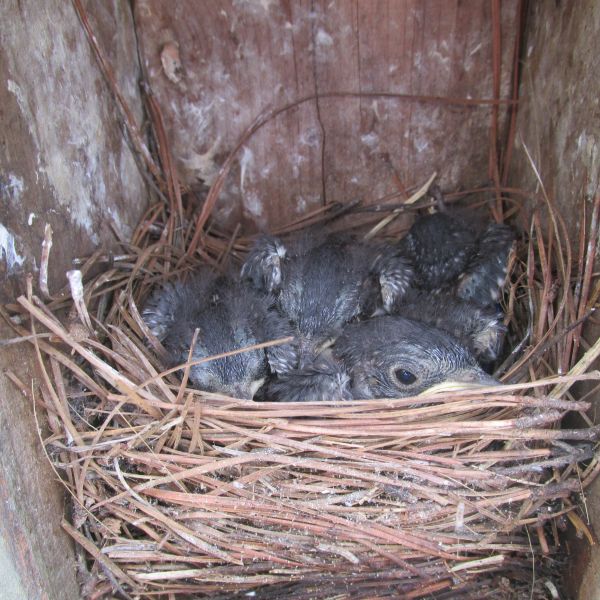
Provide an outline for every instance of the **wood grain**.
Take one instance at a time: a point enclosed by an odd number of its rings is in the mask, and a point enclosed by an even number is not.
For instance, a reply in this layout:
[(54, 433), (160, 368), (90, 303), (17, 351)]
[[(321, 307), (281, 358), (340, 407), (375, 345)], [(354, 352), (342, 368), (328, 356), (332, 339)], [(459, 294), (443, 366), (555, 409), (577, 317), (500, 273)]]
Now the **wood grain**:
[[(345, 91), (361, 93), (382, 92), (455, 98), (493, 98), (491, 4), (486, 0), (428, 0), (252, 1), (218, 0), (201, 4), (188, 0), (166, 3), (155, 0), (139, 0), (134, 11), (150, 85), (164, 112), (174, 153), (184, 180), (195, 186), (201, 179), (208, 184), (245, 129), (264, 109), (282, 106), (309, 95)], [(453, 189), (481, 184), (488, 180), (488, 153), (491, 107), (469, 107), (386, 97), (348, 97), (321, 97), (286, 111), (257, 132), (240, 152), (237, 167), (230, 175), (217, 206), (216, 218), (230, 229), (240, 222), (245, 231), (275, 228), (327, 202), (364, 198), (367, 202), (421, 183), (435, 170), (443, 188)], [(509, 97), (512, 51), (516, 25), (516, 0), (501, 3), (502, 58), (501, 98)], [(168, 42), (178, 47), (182, 66), (180, 82), (168, 79), (160, 62), (161, 51)], [(501, 108), (502, 125), (506, 109)]]

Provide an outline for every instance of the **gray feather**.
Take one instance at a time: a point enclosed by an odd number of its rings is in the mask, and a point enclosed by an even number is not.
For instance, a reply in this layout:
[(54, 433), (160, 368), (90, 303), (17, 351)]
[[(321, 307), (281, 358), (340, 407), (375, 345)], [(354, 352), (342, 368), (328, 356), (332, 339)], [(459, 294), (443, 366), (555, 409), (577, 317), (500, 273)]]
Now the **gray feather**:
[(282, 375), (268, 384), (266, 393), (268, 399), (278, 401), (302, 402), (351, 400), (352, 396), (350, 386), (350, 377), (340, 363), (320, 356), (315, 362), (300, 369), (293, 370)]
[(450, 293), (483, 307), (493, 305), (498, 301), (506, 275), (508, 258), (516, 236), (509, 226), (494, 223), (490, 224), (482, 233), (478, 234), (474, 225), (443, 212), (429, 215), (417, 219), (406, 236), (399, 244), (403, 253), (412, 263), (415, 271), (414, 287), (428, 291)]
[(281, 285), (282, 273), (282, 263), (286, 254), (286, 249), (278, 238), (270, 236), (262, 236), (255, 242), (244, 263), (241, 270), (241, 274), (242, 278), (250, 280), (255, 288), (271, 293), (279, 289)]
[(410, 290), (404, 297), (401, 302), (396, 303), (389, 311), (394, 314), (422, 322), (447, 332), (456, 338), (461, 344), (469, 349), (478, 360), (486, 362), (493, 362), (498, 358), (506, 330), (502, 320), (503, 314), (493, 307), (482, 307), (472, 302), (461, 299), (447, 293), (435, 295), (424, 291)]
[[(362, 243), (348, 235), (327, 235), (318, 231), (310, 235), (304, 234), (285, 241), (285, 258), (280, 262), (281, 272), (281, 283), (276, 302), (277, 309), (288, 321), (296, 341), (294, 345), (295, 353), (289, 348), (280, 350), (271, 365), (276, 373), (311, 364), (325, 341), (338, 335), (345, 324), (363, 315), (371, 314), (381, 292), (379, 278), (384, 271), (394, 290), (389, 294), (401, 295), (412, 273), (409, 265), (405, 258), (391, 252), (385, 256), (380, 245)], [(242, 275), (250, 278), (255, 271), (254, 264), (265, 242), (259, 241), (242, 269)], [(269, 244), (274, 247), (284, 243), (270, 239)], [(255, 277), (253, 281), (265, 281)]]
[[(197, 341), (192, 353), (192, 360), (202, 359), (251, 346), (269, 340), (269, 331), (279, 318), (271, 306), (273, 300), (246, 284), (237, 282), (226, 276), (218, 276), (208, 269), (203, 269), (188, 281), (169, 283), (154, 293), (143, 311), (143, 318), (152, 330), (162, 341), (171, 358), (171, 367), (187, 361), (195, 330), (199, 330)], [(192, 366), (190, 370), (190, 379), (199, 389), (250, 398), (257, 382), (268, 374), (267, 356), (264, 349), (256, 349)]]

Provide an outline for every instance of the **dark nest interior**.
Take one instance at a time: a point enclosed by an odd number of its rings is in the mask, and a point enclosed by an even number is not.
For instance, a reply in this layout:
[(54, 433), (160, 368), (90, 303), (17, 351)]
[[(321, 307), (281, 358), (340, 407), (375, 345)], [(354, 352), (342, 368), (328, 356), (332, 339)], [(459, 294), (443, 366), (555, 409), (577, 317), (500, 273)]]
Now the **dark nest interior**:
[[(227, 235), (210, 222), (211, 210), (240, 148), (256, 130), (289, 106), (260, 115), (243, 135), (201, 203), (185, 191), (173, 167), (159, 109), (150, 95), (146, 103), (155, 154), (139, 153), (154, 200), (129, 243), (121, 243), (121, 253), (96, 252), (69, 273), (70, 286), (52, 297), (44, 284), (52, 239), (49, 230), (42, 262), (39, 295), (29, 280), (27, 293), (1, 311), (17, 336), (31, 344), (38, 358), (40, 388), (32, 389), (15, 381), (48, 423), (42, 442), (71, 502), (62, 525), (78, 545), (84, 598), (361, 598), (564, 598), (559, 575), (565, 557), (561, 534), (569, 528), (594, 544), (586, 522), (585, 491), (600, 469), (597, 456), (598, 427), (589, 420), (587, 398), (571, 396), (573, 384), (600, 378), (590, 367), (600, 352), (600, 342), (587, 346), (580, 333), (598, 301), (600, 286), (594, 267), (600, 205), (597, 199), (579, 246), (570, 240), (562, 218), (540, 182), (538, 191), (509, 189), (497, 183), (481, 190), (445, 191), (447, 200), (513, 224), (520, 234), (503, 299), (508, 329), (507, 351), (497, 373), (505, 386), (479, 390), (453, 391), (409, 399), (311, 403), (253, 402), (196, 390), (188, 385), (189, 364), (165, 370), (163, 348), (151, 344), (139, 312), (153, 287), (209, 263), (216, 269), (240, 264), (253, 239), (238, 231)], [(379, 237), (397, 237), (408, 217), (432, 204), (423, 181), (408, 192), (414, 203), (401, 194), (373, 204), (328, 205), (289, 224), (289, 232), (322, 222), (337, 230), (376, 231)], [(94, 46), (109, 82), (119, 92), (98, 46)], [(135, 148), (141, 133), (128, 121), (129, 136)], [(568, 427), (560, 427), (566, 414), (573, 414)]]

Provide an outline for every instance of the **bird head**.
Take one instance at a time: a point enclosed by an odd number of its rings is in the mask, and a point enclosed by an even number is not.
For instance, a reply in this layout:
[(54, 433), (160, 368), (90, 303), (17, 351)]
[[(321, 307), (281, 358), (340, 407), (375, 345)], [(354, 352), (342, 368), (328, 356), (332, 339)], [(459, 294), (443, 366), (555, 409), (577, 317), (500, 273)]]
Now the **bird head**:
[[(265, 340), (264, 323), (267, 310), (263, 298), (248, 286), (232, 285), (221, 282), (218, 293), (213, 302), (203, 305), (202, 310), (197, 311), (193, 323), (198, 329), (197, 341), (192, 352), (192, 361), (208, 359), (190, 368), (190, 378), (197, 388), (208, 391), (217, 392), (239, 398), (252, 398), (266, 376), (268, 369), (267, 359), (264, 349), (248, 349)], [(181, 356), (186, 356), (192, 341), (190, 327), (182, 339), (185, 343), (185, 352), (181, 346)], [(221, 358), (211, 359), (216, 355), (231, 353)], [(172, 332), (177, 335), (177, 329)]]
[[(143, 312), (146, 323), (154, 334), (162, 340), (171, 366), (181, 365), (187, 362), (191, 351), (191, 362), (199, 362), (190, 366), (189, 379), (194, 386), (205, 391), (221, 393), (240, 398), (252, 398), (266, 376), (268, 369), (267, 358), (263, 348), (244, 350), (268, 340), (267, 321), (271, 299), (247, 284), (238, 282), (225, 275), (218, 275), (209, 270), (201, 270), (191, 279), (168, 284), (154, 294)], [(233, 351), (237, 352), (226, 356), (220, 356)]]
[(492, 385), (496, 382), (481, 369), (474, 357), (451, 336), (445, 332), (413, 320), (392, 316), (383, 316), (359, 323), (348, 325), (331, 350), (344, 364), (352, 380), (353, 398), (394, 398), (414, 396), (442, 383), (450, 383), (470, 387), (474, 385)]
[[(196, 388), (210, 392), (222, 394), (236, 398), (251, 399), (264, 382), (267, 372), (265, 355), (263, 350), (250, 350), (220, 358), (212, 358), (215, 356), (238, 348), (226, 346), (221, 343), (217, 346), (209, 343), (210, 349), (206, 344), (206, 340), (202, 339), (197, 343), (192, 354), (192, 361), (206, 360), (191, 367), (189, 377)], [(181, 360), (188, 358), (180, 355)], [(230, 339), (225, 341), (234, 341)]]

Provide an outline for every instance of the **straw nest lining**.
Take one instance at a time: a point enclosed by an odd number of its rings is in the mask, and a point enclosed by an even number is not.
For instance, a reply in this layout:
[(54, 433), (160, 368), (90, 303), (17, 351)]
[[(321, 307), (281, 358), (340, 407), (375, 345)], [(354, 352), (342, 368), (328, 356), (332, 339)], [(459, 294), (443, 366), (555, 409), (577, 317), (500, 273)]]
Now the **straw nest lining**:
[[(162, 204), (152, 207), (122, 256), (94, 255), (70, 276), (71, 289), (44, 303), (29, 290), (9, 318), (20, 335), (29, 337), (39, 358), (40, 380), (32, 395), (46, 410), (52, 433), (44, 443), (73, 500), (73, 518), (63, 526), (86, 551), (90, 569), (83, 590), (85, 597), (100, 598), (115, 591), (124, 597), (227, 597), (254, 589), (263, 598), (368, 597), (518, 597), (519, 589), (538, 598), (553, 597), (555, 584), (543, 572), (557, 567), (558, 532), (568, 521), (591, 540), (576, 501), (600, 469), (593, 451), (599, 428), (558, 429), (561, 418), (569, 411), (584, 412), (590, 404), (568, 398), (568, 389), (575, 380), (600, 378), (597, 372), (584, 373), (600, 350), (598, 342), (577, 363), (574, 359), (580, 304), (587, 312), (599, 295), (583, 253), (579, 278), (573, 284), (562, 255), (568, 242), (552, 227), (546, 241), (541, 234), (541, 211), (533, 212), (532, 231), (512, 268), (507, 304), (515, 352), (504, 367), (509, 380), (540, 381), (482, 392), (455, 392), (413, 399), (332, 403), (253, 403), (187, 388), (187, 365), (177, 373), (162, 372), (159, 348), (148, 348), (139, 308), (152, 285), (201, 262), (220, 263), (228, 254), (241, 255), (247, 242), (208, 234), (199, 252), (188, 253), (193, 228), (177, 237), (176, 214)], [(17, 311), (28, 328), (14, 325)], [(549, 205), (550, 222), (559, 218)], [(101, 264), (101, 275), (87, 275)]]

